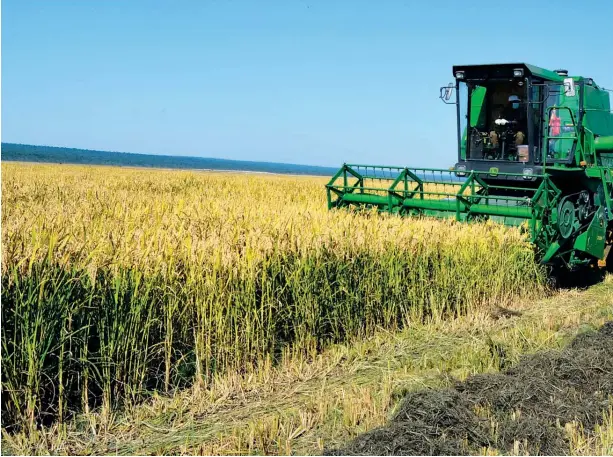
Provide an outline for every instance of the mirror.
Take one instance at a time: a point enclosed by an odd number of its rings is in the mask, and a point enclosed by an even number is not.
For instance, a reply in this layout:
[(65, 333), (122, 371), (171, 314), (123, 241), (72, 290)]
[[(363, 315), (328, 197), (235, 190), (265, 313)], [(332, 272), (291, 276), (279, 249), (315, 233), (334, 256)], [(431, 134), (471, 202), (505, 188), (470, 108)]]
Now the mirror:
[(453, 91), (454, 87), (453, 83), (449, 83), (449, 84), (445, 90), (445, 100), (448, 101), (450, 100), (453, 94)]
[(565, 95), (569, 97), (574, 97), (576, 93), (576, 90), (574, 80), (571, 78), (564, 78)]
[(440, 88), (440, 96), (439, 98), (443, 100), (447, 104), (451, 99), (452, 98), (455, 87), (453, 83), (449, 83), (448, 86), (444, 86)]

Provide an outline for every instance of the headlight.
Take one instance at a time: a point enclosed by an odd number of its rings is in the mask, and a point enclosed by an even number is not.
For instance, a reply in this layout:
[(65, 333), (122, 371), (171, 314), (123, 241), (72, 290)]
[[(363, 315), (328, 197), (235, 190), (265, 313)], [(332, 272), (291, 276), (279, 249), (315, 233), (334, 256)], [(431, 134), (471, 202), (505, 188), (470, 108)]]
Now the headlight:
[(466, 166), (464, 165), (456, 164), (455, 168), (454, 166), (455, 171), (455, 175), (458, 177), (465, 177), (466, 175)]
[(513, 76), (518, 78), (523, 77), (524, 73), (524, 70), (522, 68), (518, 68), (513, 70)]
[(456, 78), (460, 80), (464, 79), (465, 75), (464, 71), (457, 71), (455, 74)]
[(525, 180), (533, 179), (533, 176), (534, 172), (532, 168), (525, 168), (523, 171), (523, 176)]

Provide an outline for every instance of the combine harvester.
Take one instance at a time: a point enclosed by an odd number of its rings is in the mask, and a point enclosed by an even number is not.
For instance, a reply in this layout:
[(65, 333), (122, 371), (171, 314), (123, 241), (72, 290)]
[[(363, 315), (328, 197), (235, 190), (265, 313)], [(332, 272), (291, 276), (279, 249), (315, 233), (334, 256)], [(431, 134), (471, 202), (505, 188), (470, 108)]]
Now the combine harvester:
[(428, 216), (468, 221), (489, 219), (513, 226), (523, 226), (527, 229), (543, 263), (573, 268), (583, 265), (604, 266), (613, 240), (613, 120), (609, 92), (590, 78), (569, 76), (565, 70), (550, 71), (527, 64), (453, 66), (455, 82), (441, 88), (440, 98), (447, 104), (455, 104), (457, 109), (458, 163), (450, 170), (345, 164), (326, 185), (329, 209), (344, 207), (367, 207), (405, 216)]

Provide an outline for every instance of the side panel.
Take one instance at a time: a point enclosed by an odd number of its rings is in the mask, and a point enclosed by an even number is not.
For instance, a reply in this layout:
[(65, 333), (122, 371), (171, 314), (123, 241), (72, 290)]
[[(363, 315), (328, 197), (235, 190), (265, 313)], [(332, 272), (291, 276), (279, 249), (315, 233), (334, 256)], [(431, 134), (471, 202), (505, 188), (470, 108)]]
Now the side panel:
[(586, 253), (598, 259), (603, 259), (606, 239), (606, 225), (603, 214), (604, 208), (600, 207), (587, 229), (578, 236), (573, 247), (578, 250)]
[(484, 104), (485, 99), (487, 91), (487, 88), (482, 86), (477, 86), (471, 95), (470, 120), (470, 127), (475, 127), (484, 128), (486, 120), (486, 112)]
[(613, 115), (611, 111), (610, 97), (608, 92), (600, 90), (592, 86), (586, 85), (585, 90), (584, 107), (586, 111), (584, 121), (585, 127), (592, 131), (597, 136), (606, 136), (613, 135)]

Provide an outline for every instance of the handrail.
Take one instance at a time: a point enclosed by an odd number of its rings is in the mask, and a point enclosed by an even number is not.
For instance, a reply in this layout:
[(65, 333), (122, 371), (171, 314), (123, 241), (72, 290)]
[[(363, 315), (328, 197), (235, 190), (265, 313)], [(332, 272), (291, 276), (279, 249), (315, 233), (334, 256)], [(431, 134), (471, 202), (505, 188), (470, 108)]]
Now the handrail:
[(546, 153), (544, 163), (553, 163), (561, 161), (571, 162), (574, 154), (575, 156), (578, 142), (580, 136), (576, 121), (573, 112), (569, 107), (553, 105), (547, 108), (546, 118), (551, 120), (551, 111), (556, 110), (565, 110), (569, 113), (575, 135), (574, 137), (551, 136), (550, 134), (550, 127), (548, 127), (547, 132), (544, 138), (544, 143), (545, 147), (549, 148), (549, 140), (573, 140), (573, 146), (570, 151), (568, 156), (564, 159), (559, 159), (547, 160), (547, 155)]

